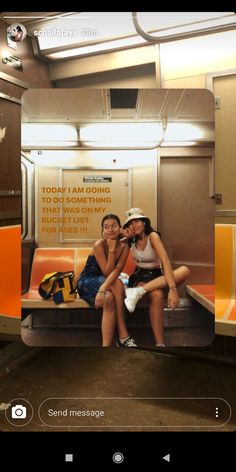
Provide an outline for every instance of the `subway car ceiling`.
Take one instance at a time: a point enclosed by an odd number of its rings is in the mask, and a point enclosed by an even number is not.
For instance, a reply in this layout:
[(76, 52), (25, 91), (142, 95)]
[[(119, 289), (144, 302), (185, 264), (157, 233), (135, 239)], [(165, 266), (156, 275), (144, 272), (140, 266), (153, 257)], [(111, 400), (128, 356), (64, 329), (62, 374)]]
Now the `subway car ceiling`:
[(22, 150), (39, 149), (86, 149), (115, 148), (150, 149), (159, 147), (180, 146), (214, 146), (214, 96), (209, 90), (185, 89), (172, 90), (152, 89), (59, 89), (28, 90), (22, 97)]
[(234, 53), (236, 38), (236, 16), (234, 12), (196, 12), (175, 12), (173, 16), (170, 12), (157, 12), (145, 17), (145, 13), (119, 12), (115, 13), (103, 12), (14, 12), (2, 12), (1, 18), (7, 26), (15, 21), (21, 21), (27, 29), (28, 37), (31, 41), (35, 58), (40, 59), (48, 64), (52, 84), (56, 87), (85, 87), (102, 86), (109, 82), (114, 87), (123, 82), (122, 87), (134, 87), (135, 83), (147, 87), (168, 87), (168, 81), (173, 80), (173, 76), (180, 77), (198, 76), (210, 71), (222, 69), (222, 64), (227, 62), (235, 65), (234, 58)]

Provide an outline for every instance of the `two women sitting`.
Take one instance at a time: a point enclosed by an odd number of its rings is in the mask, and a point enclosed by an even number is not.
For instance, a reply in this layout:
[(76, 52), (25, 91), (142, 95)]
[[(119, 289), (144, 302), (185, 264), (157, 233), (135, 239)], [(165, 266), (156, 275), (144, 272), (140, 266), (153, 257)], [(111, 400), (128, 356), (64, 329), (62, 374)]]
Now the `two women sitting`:
[[(168, 306), (173, 310), (178, 306), (179, 298), (177, 286), (184, 282), (189, 274), (189, 269), (184, 265), (172, 271), (170, 260), (158, 232), (153, 229), (149, 218), (143, 214), (142, 210), (138, 208), (133, 208), (126, 213), (127, 217), (122, 230), (118, 216), (113, 214), (105, 215), (102, 221), (102, 238), (95, 242), (93, 249), (79, 278), (77, 286), (80, 297), (84, 299), (92, 306), (103, 308), (102, 323), (101, 329), (102, 333), (102, 343), (103, 347), (112, 345), (116, 326), (118, 331), (117, 345), (123, 347), (137, 347), (135, 340), (130, 337), (125, 323), (124, 302), (129, 312), (133, 312), (138, 301), (147, 293), (149, 300), (149, 315), (156, 346), (164, 346), (164, 290), (168, 288)], [(127, 260), (130, 249), (136, 265), (135, 271), (129, 278), (129, 283), (125, 293), (123, 282), (119, 278)]]

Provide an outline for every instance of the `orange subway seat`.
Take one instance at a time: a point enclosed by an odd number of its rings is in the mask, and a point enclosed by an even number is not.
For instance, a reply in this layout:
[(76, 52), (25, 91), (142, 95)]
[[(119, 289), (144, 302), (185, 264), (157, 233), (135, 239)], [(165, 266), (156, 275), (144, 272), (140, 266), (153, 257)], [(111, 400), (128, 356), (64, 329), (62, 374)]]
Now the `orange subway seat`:
[(205, 285), (195, 284), (197, 285), (187, 285), (186, 288), (188, 293), (196, 300), (212, 313), (214, 314), (215, 291), (215, 287), (213, 284)]
[[(59, 248), (37, 248), (35, 251), (32, 265), (30, 281), (30, 287), (28, 292), (22, 296), (22, 307), (27, 309), (31, 308), (52, 308), (56, 306), (51, 300), (43, 301), (38, 292), (38, 287), (42, 279), (46, 273), (61, 271), (69, 271), (73, 270), (75, 273), (76, 281), (85, 265), (88, 256), (91, 252), (91, 247), (77, 248), (65, 248), (61, 247)], [(89, 305), (83, 300), (79, 299), (78, 294), (75, 301), (68, 304), (60, 304), (60, 307), (65, 308), (86, 307)], [(128, 275), (133, 272), (135, 265), (131, 254), (129, 254), (127, 261), (123, 270)]]
[(224, 315), (230, 303), (232, 296), (233, 258), (232, 250), (233, 246), (233, 225), (216, 225), (215, 230), (215, 274), (216, 292), (215, 313), (216, 319), (221, 319)]
[(228, 320), (231, 320), (236, 321), (236, 301), (232, 309), (228, 318)]
[(46, 273), (56, 272), (61, 271), (70, 271), (74, 270), (74, 249), (66, 248), (38, 248), (35, 250), (32, 268), (30, 282), (30, 289), (37, 290), (40, 282)]
[(21, 318), (21, 275), (21, 225), (16, 226), (2, 227), (0, 229), (1, 264), (0, 281), (0, 314), (10, 316), (8, 317)]
[(216, 320), (219, 320), (223, 318), (228, 307), (229, 307), (230, 301), (229, 299), (215, 299), (215, 316)]
[(235, 291), (236, 279), (236, 225), (228, 224), (217, 224), (215, 228), (215, 237), (216, 243), (215, 247), (216, 279), (216, 299), (215, 303), (216, 321), (216, 333), (219, 334), (234, 336), (236, 335), (236, 295)]

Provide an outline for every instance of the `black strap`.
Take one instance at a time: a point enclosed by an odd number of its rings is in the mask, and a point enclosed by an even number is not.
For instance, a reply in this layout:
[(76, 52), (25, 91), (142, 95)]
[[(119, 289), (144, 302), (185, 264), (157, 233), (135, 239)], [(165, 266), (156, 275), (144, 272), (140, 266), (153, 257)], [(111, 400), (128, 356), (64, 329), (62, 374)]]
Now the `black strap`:
[(69, 271), (71, 272), (58, 272), (56, 275), (55, 281), (54, 282), (61, 280), (59, 279), (69, 278), (70, 288), (70, 294), (75, 293), (77, 290), (77, 288), (73, 286), (73, 282), (72, 284), (75, 275), (74, 271)]
[(57, 272), (55, 275), (57, 281), (59, 278), (63, 278), (68, 277), (73, 279), (75, 275), (74, 272), (75, 271), (70, 271), (66, 272)]

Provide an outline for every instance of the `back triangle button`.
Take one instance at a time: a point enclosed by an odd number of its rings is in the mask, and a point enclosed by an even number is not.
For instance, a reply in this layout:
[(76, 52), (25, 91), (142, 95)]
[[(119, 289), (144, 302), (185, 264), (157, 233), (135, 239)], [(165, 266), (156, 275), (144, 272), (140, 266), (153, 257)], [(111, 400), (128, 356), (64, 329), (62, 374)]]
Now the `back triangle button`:
[(170, 462), (170, 454), (168, 454), (162, 457), (162, 458), (167, 461)]

